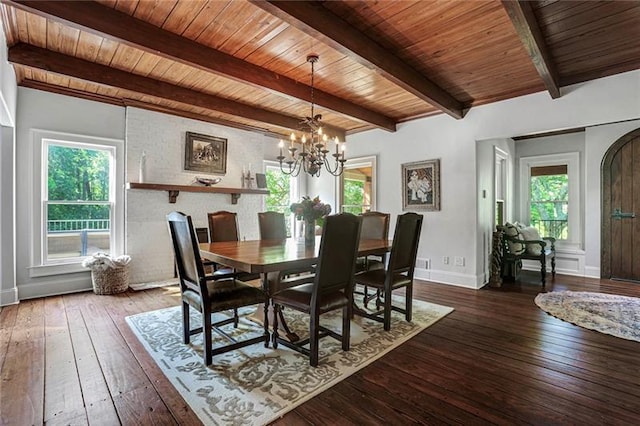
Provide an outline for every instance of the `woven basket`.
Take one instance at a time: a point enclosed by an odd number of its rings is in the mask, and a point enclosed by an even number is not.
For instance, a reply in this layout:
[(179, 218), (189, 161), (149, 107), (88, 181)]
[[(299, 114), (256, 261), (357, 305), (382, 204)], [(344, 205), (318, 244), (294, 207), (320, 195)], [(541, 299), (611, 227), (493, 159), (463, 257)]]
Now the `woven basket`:
[(99, 269), (92, 269), (91, 274), (94, 294), (105, 295), (121, 293), (127, 290), (129, 282), (128, 277), (128, 268), (126, 267)]

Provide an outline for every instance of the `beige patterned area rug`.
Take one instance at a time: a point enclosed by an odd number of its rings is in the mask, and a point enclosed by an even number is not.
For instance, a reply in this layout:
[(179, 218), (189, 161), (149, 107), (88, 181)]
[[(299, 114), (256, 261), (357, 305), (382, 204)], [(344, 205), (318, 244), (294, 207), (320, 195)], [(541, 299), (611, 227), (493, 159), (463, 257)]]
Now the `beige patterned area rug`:
[[(202, 334), (193, 336), (190, 346), (182, 343), (182, 323), (180, 306), (126, 317), (128, 324), (164, 373), (205, 425), (256, 425), (267, 424), (379, 358), (453, 311), (451, 308), (420, 301), (414, 301), (413, 323), (407, 323), (401, 314), (393, 311), (391, 332), (384, 332), (382, 324), (356, 316), (351, 323), (351, 350), (343, 353), (339, 341), (331, 338), (320, 339), (320, 365), (316, 368), (310, 367), (308, 358), (281, 345), (276, 350), (257, 344), (215, 356), (210, 367), (204, 366), (202, 354)], [(229, 325), (222, 328), (237, 339), (248, 338), (262, 333), (261, 326), (247, 319), (255, 308), (241, 309), (242, 317), (238, 328)], [(307, 337), (308, 317), (288, 309), (285, 314), (291, 328), (302, 338)], [(341, 310), (321, 316), (321, 324), (339, 332), (341, 328)], [(214, 346), (226, 341), (218, 334), (213, 332)], [(192, 328), (201, 322), (192, 309)], [(394, 299), (394, 303), (403, 304), (404, 298)]]
[(536, 296), (535, 302), (541, 309), (557, 318), (588, 329), (630, 340), (640, 341), (640, 298), (600, 293), (586, 292), (558, 291), (560, 292), (541, 293)]

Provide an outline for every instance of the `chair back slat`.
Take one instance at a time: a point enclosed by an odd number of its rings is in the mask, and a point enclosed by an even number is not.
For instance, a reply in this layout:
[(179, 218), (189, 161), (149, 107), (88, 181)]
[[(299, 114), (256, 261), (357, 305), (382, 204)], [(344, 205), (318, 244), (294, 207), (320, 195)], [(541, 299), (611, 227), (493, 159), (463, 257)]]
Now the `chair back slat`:
[(182, 289), (188, 288), (195, 291), (201, 292), (200, 284), (201, 280), (204, 275), (204, 270), (199, 252), (197, 240), (192, 222), (191, 217), (179, 212), (171, 212), (167, 217), (174, 250), (175, 257), (180, 281)]
[(362, 223), (360, 237), (361, 240), (368, 239), (388, 239), (390, 216), (388, 213), (374, 212), (367, 212), (362, 214)]
[(261, 240), (283, 240), (287, 238), (285, 222), (285, 215), (282, 213), (270, 211), (266, 212), (259, 212), (258, 215), (260, 236)]
[(315, 303), (319, 294), (327, 293), (342, 289), (348, 294), (352, 293), (353, 280), (358, 247), (361, 222), (362, 218), (345, 212), (341, 214), (332, 215), (325, 218), (315, 278), (316, 282), (312, 303)]
[(402, 215), (398, 215), (389, 262), (389, 273), (409, 272), (409, 276), (412, 277), (415, 265), (422, 224), (423, 216), (415, 213), (406, 213)]
[(222, 211), (216, 211), (218, 212), (208, 213), (209, 233), (209, 241), (212, 242), (238, 241), (239, 239), (238, 233), (237, 216), (236, 212)]

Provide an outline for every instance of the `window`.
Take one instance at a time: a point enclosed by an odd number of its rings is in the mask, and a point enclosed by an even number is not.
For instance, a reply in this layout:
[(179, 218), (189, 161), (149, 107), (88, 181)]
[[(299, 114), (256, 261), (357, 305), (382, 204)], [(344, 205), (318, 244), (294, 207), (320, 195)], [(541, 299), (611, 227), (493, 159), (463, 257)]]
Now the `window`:
[(338, 190), (340, 211), (355, 214), (360, 214), (368, 211), (375, 210), (375, 167), (376, 161), (375, 157), (366, 157), (351, 159), (345, 164), (345, 169), (338, 182), (339, 187)]
[(31, 276), (41, 276), (85, 270), (79, 265), (84, 257), (100, 252), (116, 255), (122, 254), (124, 237), (124, 207), (122, 142), (118, 141), (50, 132), (34, 131), (34, 160), (36, 166), (34, 176), (34, 207), (32, 211), (32, 221), (34, 225)]
[(531, 157), (524, 157), (520, 159), (521, 213), (522, 219), (538, 229), (541, 236), (550, 236), (554, 237), (568, 248), (580, 249), (582, 236), (581, 225), (579, 153), (565, 153)]
[(290, 210), (290, 206), (297, 198), (297, 179), (283, 173), (277, 163), (265, 161), (265, 171), (267, 183), (267, 188), (270, 193), (266, 198), (265, 207), (267, 211), (272, 211), (284, 213), (287, 220), (285, 221), (288, 236), (292, 235), (293, 224), (294, 218)]
[(46, 152), (46, 178), (43, 197), (43, 216), (46, 220), (44, 252), (44, 264), (83, 257), (99, 252), (110, 253), (111, 243), (111, 220), (113, 209), (111, 181), (114, 147), (97, 147), (89, 145), (45, 139), (44, 144)]
[(566, 164), (564, 165), (535, 167), (531, 167), (530, 190), (530, 221), (532, 226), (538, 229), (540, 235), (553, 237), (562, 240), (566, 240), (568, 235), (569, 183)]

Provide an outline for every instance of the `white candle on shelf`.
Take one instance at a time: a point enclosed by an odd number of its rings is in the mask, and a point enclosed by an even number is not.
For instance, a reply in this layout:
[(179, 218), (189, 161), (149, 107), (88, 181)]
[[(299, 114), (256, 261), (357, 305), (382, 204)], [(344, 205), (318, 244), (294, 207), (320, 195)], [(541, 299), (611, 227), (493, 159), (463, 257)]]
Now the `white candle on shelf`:
[(142, 150), (141, 156), (139, 162), (139, 181), (140, 183), (144, 183), (146, 179), (146, 173), (147, 175), (146, 166), (146, 152)]

